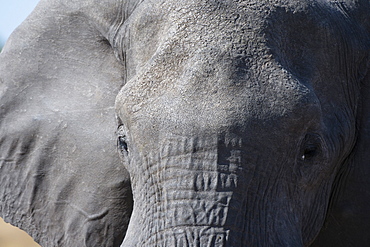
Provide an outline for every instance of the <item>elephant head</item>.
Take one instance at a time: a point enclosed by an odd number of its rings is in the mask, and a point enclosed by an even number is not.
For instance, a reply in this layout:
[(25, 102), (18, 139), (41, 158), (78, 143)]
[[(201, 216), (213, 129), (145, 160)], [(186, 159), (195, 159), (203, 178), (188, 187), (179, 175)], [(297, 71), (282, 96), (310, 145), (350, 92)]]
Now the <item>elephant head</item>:
[(370, 166), (367, 154), (370, 137), (367, 126), (370, 120), (369, 90), (370, 3), (364, 0), (330, 1), (228, 1), (208, 0), (202, 1), (114, 0), (82, 2), (52, 0), (41, 2), (33, 13), (13, 35), (1, 55), (1, 116), (0, 211), (7, 220), (25, 229), (42, 244), (62, 246), (119, 246), (124, 236), (122, 246), (346, 246), (361, 246), (370, 243), (367, 233), (370, 226), (369, 207)]

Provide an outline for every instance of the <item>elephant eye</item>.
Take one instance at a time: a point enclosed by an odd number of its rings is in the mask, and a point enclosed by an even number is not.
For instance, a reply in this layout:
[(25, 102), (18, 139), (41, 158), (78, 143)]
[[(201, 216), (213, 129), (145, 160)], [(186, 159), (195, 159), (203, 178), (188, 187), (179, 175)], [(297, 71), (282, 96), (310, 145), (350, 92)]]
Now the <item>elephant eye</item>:
[(302, 145), (302, 147), (300, 153), (300, 158), (304, 161), (311, 161), (321, 153), (321, 139), (319, 135), (317, 134), (307, 134), (304, 139)]
[(122, 125), (120, 125), (117, 130), (117, 136), (118, 134), (117, 141), (117, 146), (121, 154), (128, 154), (128, 151), (127, 138), (124, 131), (124, 126)]
[(313, 145), (309, 145), (311, 146), (306, 147), (303, 152), (303, 155), (301, 156), (302, 160), (312, 160), (316, 155), (318, 151), (318, 147)]
[(126, 140), (126, 136), (122, 135), (124, 136), (119, 136), (118, 139), (118, 146), (121, 151), (128, 152), (128, 148)]

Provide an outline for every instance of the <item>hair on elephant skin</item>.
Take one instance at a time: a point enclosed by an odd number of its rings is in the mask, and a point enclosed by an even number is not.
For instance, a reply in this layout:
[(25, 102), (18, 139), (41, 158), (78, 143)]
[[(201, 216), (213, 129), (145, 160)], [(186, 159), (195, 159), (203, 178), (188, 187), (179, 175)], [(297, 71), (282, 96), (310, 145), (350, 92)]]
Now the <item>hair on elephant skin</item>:
[(0, 55), (0, 217), (29, 233), (42, 246), (294, 246), (370, 246), (370, 100), (370, 0), (248, 0), (100, 0), (41, 0), (30, 16), (14, 31)]

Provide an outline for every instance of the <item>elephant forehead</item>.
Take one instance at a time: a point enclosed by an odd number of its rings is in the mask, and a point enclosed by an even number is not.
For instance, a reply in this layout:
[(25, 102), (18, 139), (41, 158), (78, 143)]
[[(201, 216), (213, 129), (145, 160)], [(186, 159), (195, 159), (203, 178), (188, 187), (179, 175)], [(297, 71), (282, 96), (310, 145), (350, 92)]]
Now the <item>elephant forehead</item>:
[[(288, 72), (278, 66), (271, 57), (259, 65), (253, 64), (251, 68), (244, 57), (235, 57), (225, 54), (219, 50), (214, 53), (203, 49), (183, 62), (181, 73), (174, 78), (171, 71), (167, 71), (160, 68), (163, 64), (157, 66), (150, 66), (144, 74), (127, 83), (123, 88), (117, 98), (116, 105), (118, 114), (131, 129), (136, 128), (141, 132), (146, 129), (155, 130), (156, 132), (172, 130), (181, 135), (194, 131), (198, 133), (210, 130), (214, 131), (235, 126), (247, 127), (258, 123), (280, 121), (290, 127), (305, 118), (312, 119), (319, 113), (319, 103), (313, 92)], [(159, 70), (162, 75), (156, 80)]]
[(292, 119), (300, 118), (301, 112), (305, 110), (307, 118), (312, 118), (309, 109), (319, 110), (317, 98), (312, 91), (285, 69), (275, 60), (267, 46), (263, 29), (263, 18), (258, 15), (252, 15), (253, 7), (256, 3), (246, 6), (230, 0), (222, 4), (216, 1), (199, 2), (191, 8), (183, 3), (170, 5), (170, 1), (162, 5), (155, 5), (159, 12), (168, 9), (164, 15), (169, 24), (161, 24), (157, 31), (163, 35), (152, 43), (156, 48), (145, 49), (135, 45), (135, 40), (146, 40), (147, 28), (139, 24), (142, 19), (146, 24), (151, 17), (158, 22), (158, 11), (150, 11), (149, 16), (143, 17), (144, 7), (136, 13), (138, 16), (129, 20), (130, 37), (124, 36), (130, 40), (130, 48), (126, 50), (127, 67), (130, 71), (128, 81), (119, 94), (116, 103), (118, 114), (129, 127), (135, 126), (141, 131), (149, 126), (157, 131), (170, 129), (176, 126), (181, 132), (200, 128), (196, 131), (214, 130), (234, 125), (241, 126), (250, 125), (250, 121), (267, 122), (279, 118)]
[[(128, 81), (138, 74), (142, 73), (142, 68), (152, 63), (159, 51), (169, 53), (173, 59), (166, 58), (166, 67), (175, 66), (188, 56), (201, 47), (224, 46), (225, 50), (231, 48), (233, 53), (246, 54), (249, 50), (260, 55), (266, 51), (260, 45), (264, 40), (263, 29), (266, 25), (266, 17), (275, 11), (277, 6), (297, 10), (293, 5), (301, 1), (286, 1), (287, 3), (267, 3), (263, 1), (241, 1), (229, 0), (225, 1), (209, 0), (196, 1), (192, 0), (181, 1), (169, 0), (148, 0), (138, 5), (126, 21), (122, 22), (119, 28), (111, 28), (110, 41), (119, 59), (124, 60)], [(300, 9), (305, 4), (299, 3)]]

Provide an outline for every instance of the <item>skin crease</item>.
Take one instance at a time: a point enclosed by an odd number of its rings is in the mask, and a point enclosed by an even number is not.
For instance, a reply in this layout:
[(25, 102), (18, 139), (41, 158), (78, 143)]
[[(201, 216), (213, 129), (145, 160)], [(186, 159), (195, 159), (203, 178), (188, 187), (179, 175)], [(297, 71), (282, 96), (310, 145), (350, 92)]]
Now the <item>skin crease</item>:
[(32, 14), (13, 34), (0, 56), (0, 217), (25, 230), (43, 246), (367, 246), (370, 242), (367, 232), (370, 226), (368, 213), (369, 161), (367, 156), (369, 135), (368, 71), (370, 7), (368, 1), (281, 1), (241, 1), (231, 0), (177, 1), (173, 0), (77, 1), (42, 0)]

